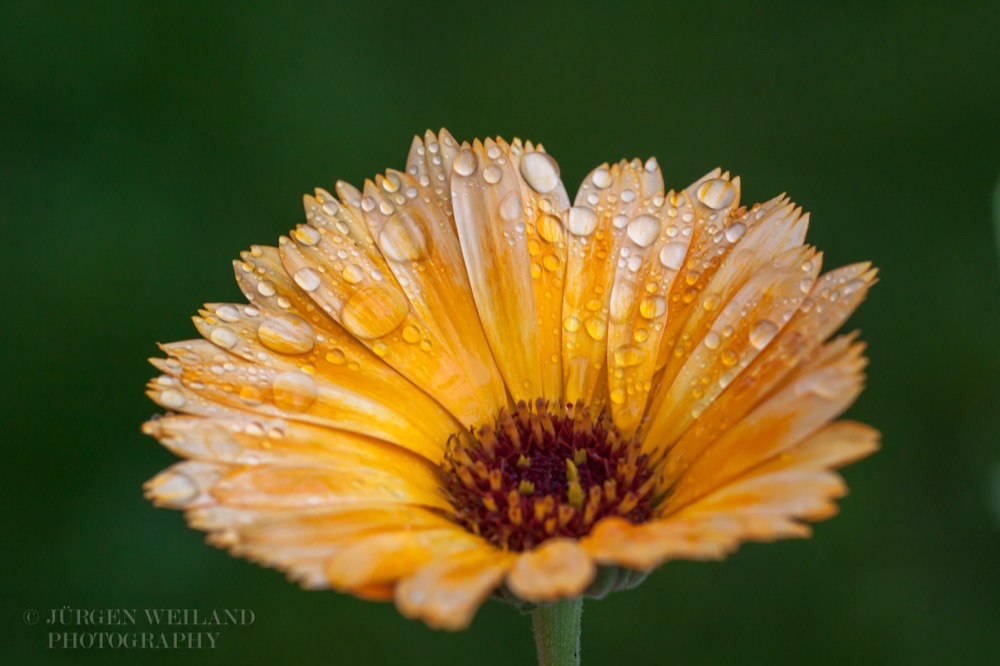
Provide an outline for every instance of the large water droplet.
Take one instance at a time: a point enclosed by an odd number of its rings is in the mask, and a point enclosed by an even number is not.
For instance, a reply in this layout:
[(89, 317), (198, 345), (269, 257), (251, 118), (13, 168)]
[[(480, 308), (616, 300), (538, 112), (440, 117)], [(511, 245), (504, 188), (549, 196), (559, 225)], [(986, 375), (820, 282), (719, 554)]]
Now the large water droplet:
[(661, 250), (659, 255), (659, 259), (662, 265), (667, 268), (675, 271), (680, 269), (682, 265), (688, 249), (686, 244), (681, 242), (673, 242), (665, 245)]
[(233, 330), (227, 327), (221, 326), (213, 329), (210, 334), (209, 337), (212, 342), (220, 347), (227, 349), (232, 349), (238, 341), (238, 337)]
[(758, 350), (763, 349), (775, 336), (778, 332), (778, 326), (774, 323), (767, 319), (763, 319), (756, 322), (752, 327), (749, 336), (750, 343)]
[(595, 212), (591, 208), (574, 206), (570, 209), (568, 219), (568, 228), (571, 233), (578, 236), (586, 236), (592, 233), (596, 228), (598, 222), (598, 218)]
[(643, 298), (640, 304), (640, 314), (645, 318), (651, 320), (660, 317), (667, 312), (667, 301), (663, 296), (657, 295), (651, 295)]
[(379, 233), (379, 244), (385, 256), (392, 261), (401, 262), (410, 262), (425, 259), (429, 254), (428, 240), (418, 221), (409, 216), (395, 214), (388, 220)]
[(453, 164), (453, 168), (455, 172), (462, 176), (469, 176), (474, 173), (477, 167), (477, 159), (474, 153), (468, 149), (463, 149), (454, 160)]
[(571, 332), (575, 332), (579, 330), (581, 323), (579, 319), (575, 316), (570, 316), (565, 318), (563, 322), (563, 326), (567, 331)]
[(537, 229), (540, 236), (545, 240), (551, 243), (559, 242), (563, 238), (562, 223), (559, 218), (552, 215), (542, 215), (538, 220), (537, 225)]
[(622, 345), (615, 350), (613, 356), (616, 367), (623, 368), (636, 366), (643, 360), (644, 354), (640, 348), (630, 345)]
[(229, 304), (224, 304), (215, 309), (215, 314), (220, 320), (231, 323), (239, 321), (240, 317), (240, 312), (236, 306)]
[(308, 409), (316, 400), (318, 393), (318, 387), (316, 383), (311, 377), (300, 371), (296, 370), (282, 373), (275, 377), (272, 384), (273, 397), (276, 406), (285, 411), (302, 412)]
[(595, 316), (587, 319), (584, 324), (585, 329), (592, 339), (599, 341), (603, 340), (606, 334), (607, 324), (604, 319)]
[(305, 267), (298, 270), (293, 277), (297, 285), (306, 291), (315, 291), (320, 285), (321, 279), (318, 273), (313, 268)]
[(354, 335), (363, 339), (371, 339), (380, 337), (390, 332), (399, 326), (405, 318), (409, 308), (408, 304), (403, 294), (393, 286), (384, 282), (378, 282), (364, 287), (355, 292), (344, 305), (341, 314), (341, 323)]
[(592, 179), (593, 182), (596, 187), (602, 189), (606, 188), (612, 184), (612, 176), (607, 168), (602, 167), (597, 169), (593, 172)]
[(257, 334), (258, 338), (263, 345), (277, 352), (285, 354), (303, 354), (313, 350), (315, 339), (313, 328), (306, 321), (296, 315), (285, 314), (268, 318), (258, 327)]
[(743, 236), (746, 231), (746, 226), (743, 224), (738, 222), (731, 225), (726, 229), (725, 234), (726, 240), (730, 243), (735, 243)]
[(641, 247), (646, 247), (653, 243), (657, 236), (660, 230), (660, 224), (658, 219), (650, 215), (640, 215), (630, 221), (627, 228), (626, 232), (629, 238), (635, 243)]
[(523, 208), (520, 196), (517, 192), (511, 191), (501, 200), (498, 211), (502, 219), (509, 221), (517, 220), (523, 216)]
[(497, 184), (502, 178), (503, 172), (501, 168), (496, 165), (489, 165), (483, 169), (483, 179), (490, 184)]
[(184, 406), (186, 399), (183, 393), (174, 389), (167, 389), (160, 394), (160, 402), (166, 407), (172, 409), (178, 409)]
[(299, 225), (294, 232), (295, 239), (299, 242), (305, 245), (314, 246), (318, 244), (321, 238), (320, 231), (309, 225)]
[(717, 210), (729, 207), (734, 202), (737, 195), (737, 189), (732, 182), (722, 179), (710, 179), (702, 184), (697, 191), (697, 197), (702, 203), (711, 208)]
[(560, 173), (558, 165), (552, 157), (545, 153), (539, 152), (529, 152), (520, 161), (520, 172), (529, 186), (536, 191), (543, 194), (552, 191), (558, 186)]

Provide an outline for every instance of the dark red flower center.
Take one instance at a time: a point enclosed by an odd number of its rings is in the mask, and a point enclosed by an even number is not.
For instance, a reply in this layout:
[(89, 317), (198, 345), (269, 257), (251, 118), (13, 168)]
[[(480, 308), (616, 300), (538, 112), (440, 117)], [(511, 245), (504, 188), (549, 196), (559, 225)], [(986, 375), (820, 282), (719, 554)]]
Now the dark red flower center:
[(615, 514), (637, 524), (650, 518), (655, 503), (656, 469), (635, 439), (625, 439), (603, 416), (593, 419), (581, 403), (550, 411), (546, 401), (538, 400), (533, 410), (522, 401), (513, 413), (502, 409), (494, 425), (452, 437), (442, 465), (445, 473), (445, 489), (461, 525), (499, 547), (514, 551), (527, 550), (556, 535), (577, 538), (586, 535), (600, 518)]

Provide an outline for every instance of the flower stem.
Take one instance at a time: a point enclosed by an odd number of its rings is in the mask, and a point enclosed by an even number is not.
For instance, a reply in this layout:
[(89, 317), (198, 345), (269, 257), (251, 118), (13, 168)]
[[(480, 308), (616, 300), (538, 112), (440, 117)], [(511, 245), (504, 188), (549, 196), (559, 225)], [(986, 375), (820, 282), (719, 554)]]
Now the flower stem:
[(580, 662), (580, 647), (581, 619), (583, 602), (582, 598), (564, 600), (545, 607), (540, 606), (531, 614), (537, 650), (539, 666), (578, 666)]

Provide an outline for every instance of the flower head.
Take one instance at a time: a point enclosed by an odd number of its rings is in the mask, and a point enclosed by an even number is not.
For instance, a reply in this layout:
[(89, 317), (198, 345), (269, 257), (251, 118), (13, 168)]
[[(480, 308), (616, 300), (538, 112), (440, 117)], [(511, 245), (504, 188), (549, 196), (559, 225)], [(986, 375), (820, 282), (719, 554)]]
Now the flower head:
[(672, 558), (719, 559), (744, 541), (806, 536), (807, 522), (831, 516), (846, 487), (834, 469), (874, 451), (878, 434), (863, 424), (833, 421), (861, 392), (865, 360), (854, 334), (828, 340), (863, 299), (876, 274), (866, 262), (821, 273), (822, 254), (804, 243), (809, 217), (783, 196), (749, 207), (739, 205), (740, 181), (716, 169), (682, 191), (666, 191), (656, 159), (605, 164), (589, 173), (571, 206), (555, 160), (539, 145), (499, 139), (460, 145), (444, 130), (414, 139), (405, 172), (388, 171), (358, 190), (345, 183), (304, 197), (306, 220), (274, 247), (253, 246), (234, 267), (248, 304), (208, 304), (194, 320), (204, 339), (167, 344), (148, 394), (171, 413), (146, 423), (145, 430), (185, 459), (147, 482), (147, 493), (157, 504), (184, 509), (190, 523), (231, 552), (283, 570), (307, 587), (336, 589), (370, 599), (394, 599), (401, 612), (440, 627), (462, 628), (493, 591), (531, 603), (602, 593), (608, 581), (600, 572), (645, 572)]

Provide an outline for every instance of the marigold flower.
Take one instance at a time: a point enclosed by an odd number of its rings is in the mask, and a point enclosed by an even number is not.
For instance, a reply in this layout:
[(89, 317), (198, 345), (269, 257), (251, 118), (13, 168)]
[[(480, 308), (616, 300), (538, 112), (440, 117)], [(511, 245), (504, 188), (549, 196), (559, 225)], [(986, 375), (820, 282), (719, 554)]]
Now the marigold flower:
[(821, 273), (822, 254), (804, 243), (809, 217), (783, 195), (748, 208), (740, 205), (740, 180), (716, 169), (682, 191), (666, 191), (656, 159), (600, 165), (587, 176), (571, 205), (554, 159), (532, 142), (493, 140), (460, 145), (445, 131), (414, 139), (405, 172), (390, 170), (357, 190), (346, 183), (304, 197), (306, 220), (274, 247), (254, 246), (235, 263), (236, 278), (249, 304), (208, 304), (193, 321), (204, 339), (162, 345), (168, 358), (151, 361), (164, 373), (149, 384), (149, 395), (169, 412), (143, 428), (184, 459), (146, 483), (155, 504), (183, 509), (189, 522), (231, 553), (280, 569), (309, 588), (330, 588), (368, 599), (394, 599), (401, 613), (447, 629), (463, 628), (490, 594), (538, 604), (602, 593), (671, 559), (720, 559), (742, 542), (807, 536), (810, 522), (831, 516), (846, 486), (834, 470), (876, 450), (878, 433), (859, 422), (834, 421), (861, 393), (866, 361), (854, 334), (829, 339), (864, 298), (877, 273), (865, 262)]

